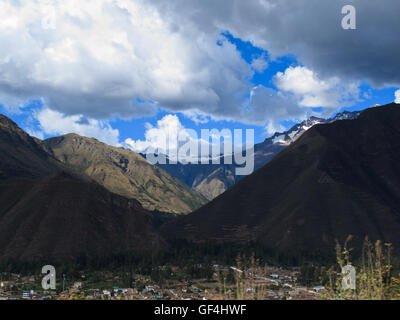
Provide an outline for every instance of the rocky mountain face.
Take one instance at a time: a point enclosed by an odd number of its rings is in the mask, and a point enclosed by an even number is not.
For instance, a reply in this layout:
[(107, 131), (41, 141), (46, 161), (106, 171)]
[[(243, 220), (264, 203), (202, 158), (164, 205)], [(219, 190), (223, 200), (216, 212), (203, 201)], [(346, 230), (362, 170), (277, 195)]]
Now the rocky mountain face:
[(315, 256), (328, 256), (334, 254), (335, 240), (344, 241), (350, 234), (354, 236), (354, 248), (360, 248), (365, 235), (371, 239), (394, 243), (394, 247), (400, 247), (400, 125), (400, 107), (394, 103), (386, 106), (367, 109), (354, 120), (347, 120), (315, 125), (303, 134), (260, 169), (251, 175), (242, 179), (229, 190), (194, 213), (165, 225), (162, 232), (169, 238), (200, 242), (208, 241), (215, 242), (242, 243), (255, 242), (280, 252), (303, 253)]
[(90, 177), (110, 191), (128, 198), (137, 199), (146, 209), (179, 214), (189, 213), (205, 204), (206, 200), (203, 196), (163, 170), (152, 165), (140, 155), (128, 149), (113, 147), (100, 142), (96, 139), (83, 137), (75, 134), (70, 134), (63, 136), (49, 139), (42, 142), (42, 146), (59, 161), (79, 172)]
[[(239, 181), (242, 177), (235, 174), (236, 165), (225, 165), (222, 160), (220, 165), (197, 165), (189, 164), (185, 165), (181, 164), (173, 164), (157, 165), (161, 168), (201, 193), (205, 197), (209, 200), (212, 200), (227, 190)], [(276, 133), (271, 137), (267, 138), (264, 142), (255, 145), (254, 151), (255, 171), (270, 161), (280, 152), (299, 138), (305, 132), (315, 125), (330, 123), (340, 120), (348, 120), (355, 119), (359, 116), (360, 112), (352, 112), (344, 111), (331, 118), (327, 119), (312, 117), (294, 126), (286, 132)]]
[(201, 165), (191, 164), (187, 164), (185, 165), (178, 162), (177, 164), (157, 164), (157, 166), (191, 187), (200, 193), (209, 201), (220, 195), (236, 183), (235, 165), (218, 164)]

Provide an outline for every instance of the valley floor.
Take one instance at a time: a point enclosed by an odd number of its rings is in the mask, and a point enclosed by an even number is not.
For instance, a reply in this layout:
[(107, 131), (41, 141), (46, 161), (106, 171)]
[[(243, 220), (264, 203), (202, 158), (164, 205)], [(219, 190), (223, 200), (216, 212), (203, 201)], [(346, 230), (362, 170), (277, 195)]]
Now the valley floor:
[(214, 265), (212, 275), (207, 279), (189, 279), (183, 276), (179, 267), (158, 267), (160, 271), (167, 271), (172, 276), (168, 279), (160, 278), (156, 281), (149, 276), (135, 274), (131, 282), (127, 273), (123, 274), (101, 273), (82, 275), (81, 279), (67, 280), (64, 284), (60, 278), (57, 284), (58, 290), (50, 291), (43, 291), (40, 286), (41, 282), (41, 276), (22, 276), (17, 274), (3, 275), (7, 280), (1, 281), (0, 300), (26, 299), (31, 300), (233, 300), (237, 299), (244, 300), (310, 300), (321, 299), (321, 294), (324, 290), (323, 286), (309, 287), (298, 284), (299, 271), (279, 268), (254, 268), (248, 269), (244, 272), (236, 267)]

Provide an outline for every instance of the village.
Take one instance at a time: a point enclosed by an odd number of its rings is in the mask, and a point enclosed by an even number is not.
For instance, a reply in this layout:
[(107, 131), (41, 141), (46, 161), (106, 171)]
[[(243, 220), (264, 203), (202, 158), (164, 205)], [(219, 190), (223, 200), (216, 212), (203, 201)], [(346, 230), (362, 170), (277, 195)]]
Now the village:
[[(287, 270), (280, 268), (250, 268), (243, 271), (236, 267), (213, 265), (213, 273), (210, 279), (170, 279), (161, 283), (155, 281), (149, 276), (135, 275), (129, 287), (122, 287), (122, 276), (106, 273), (101, 281), (94, 282), (90, 280), (90, 276), (83, 275), (80, 280), (61, 278), (57, 285), (57, 290), (43, 290), (41, 286), (41, 276), (22, 276), (18, 274), (1, 275), (1, 279), (8, 278), (0, 281), (0, 300), (131, 300), (260, 300), (317, 300), (322, 298), (325, 291), (323, 286), (307, 287), (298, 283), (299, 270)], [(169, 270), (178, 273), (178, 268), (174, 267)]]

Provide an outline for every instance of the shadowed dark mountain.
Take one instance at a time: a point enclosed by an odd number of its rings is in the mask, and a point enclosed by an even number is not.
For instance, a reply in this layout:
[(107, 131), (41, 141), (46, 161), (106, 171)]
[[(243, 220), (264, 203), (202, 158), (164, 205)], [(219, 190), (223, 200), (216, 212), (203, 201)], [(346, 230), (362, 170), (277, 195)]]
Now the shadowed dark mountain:
[(22, 262), (47, 261), (55, 264), (61, 262), (72, 261), (83, 256), (89, 259), (95, 259), (108, 258), (114, 255), (134, 255), (150, 253), (153, 240), (157, 246), (163, 246), (163, 242), (153, 227), (153, 219), (136, 200), (124, 198), (108, 191), (99, 185), (78, 180), (68, 174), (62, 172), (42, 179), (36, 180), (15, 179), (10, 182), (0, 182), (0, 249), (2, 261), (8, 260)]
[(0, 180), (12, 177), (20, 177), (33, 178), (42, 177), (56, 172), (60, 170), (60, 166), (55, 159), (50, 156), (43, 150), (39, 147), (37, 141), (22, 130), (10, 119), (0, 114)]
[(0, 262), (11, 261), (18, 263), (42, 261), (53, 263), (72, 261), (80, 257), (99, 259), (118, 254), (139, 255), (151, 251), (154, 242), (154, 247), (163, 247), (165, 244), (155, 230), (152, 216), (134, 199), (128, 199), (110, 192), (85, 176), (81, 176), (71, 171), (43, 150), (36, 140), (32, 138), (6, 117), (0, 116), (0, 123)]
[(194, 213), (165, 225), (162, 232), (171, 239), (184, 239), (196, 242), (208, 241), (245, 243), (254, 241), (266, 247), (285, 252), (302, 252), (312, 255), (330, 255), (334, 252), (335, 238), (342, 242), (351, 233), (354, 237), (354, 246), (361, 246), (361, 242), (367, 234), (370, 239), (379, 239), (392, 242), (396, 248), (400, 246), (400, 105), (391, 104), (386, 106), (368, 109), (361, 113), (358, 119), (338, 121), (328, 124), (316, 125), (304, 133), (299, 139), (277, 155), (273, 160), (250, 176), (244, 178), (229, 190)]

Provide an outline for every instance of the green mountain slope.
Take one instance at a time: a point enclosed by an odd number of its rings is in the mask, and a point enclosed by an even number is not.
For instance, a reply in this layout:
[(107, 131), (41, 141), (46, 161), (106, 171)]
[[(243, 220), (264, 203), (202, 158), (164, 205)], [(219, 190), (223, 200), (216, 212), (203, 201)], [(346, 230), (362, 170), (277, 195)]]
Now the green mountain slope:
[(77, 171), (85, 174), (112, 192), (130, 198), (136, 198), (146, 209), (179, 214), (188, 213), (198, 208), (206, 202), (205, 198), (177, 179), (171, 176), (163, 170), (152, 165), (140, 155), (130, 150), (109, 146), (95, 139), (83, 137), (75, 134), (70, 134), (63, 136), (49, 139), (43, 142), (43, 147), (57, 159)]

